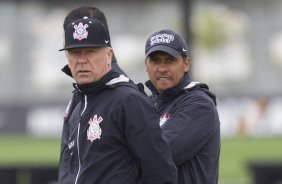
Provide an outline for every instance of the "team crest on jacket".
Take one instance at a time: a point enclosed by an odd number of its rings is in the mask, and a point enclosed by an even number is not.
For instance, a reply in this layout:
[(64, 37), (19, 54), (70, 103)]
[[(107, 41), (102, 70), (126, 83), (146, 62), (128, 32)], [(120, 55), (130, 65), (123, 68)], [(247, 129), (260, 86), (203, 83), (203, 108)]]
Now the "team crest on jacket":
[(99, 125), (103, 120), (104, 119), (100, 116), (94, 115), (95, 116), (88, 121), (89, 127), (87, 131), (87, 140), (90, 140), (92, 142), (97, 139), (101, 139), (100, 138), (102, 131)]
[(73, 34), (73, 38), (76, 39), (81, 40), (85, 38), (87, 38), (88, 34), (88, 31), (85, 29), (88, 28), (88, 24), (83, 25), (81, 22), (77, 25), (74, 25), (74, 28), (75, 30)]
[(164, 125), (166, 121), (170, 118), (170, 114), (164, 113), (166, 114), (161, 115), (160, 118), (160, 122), (159, 123), (160, 127)]

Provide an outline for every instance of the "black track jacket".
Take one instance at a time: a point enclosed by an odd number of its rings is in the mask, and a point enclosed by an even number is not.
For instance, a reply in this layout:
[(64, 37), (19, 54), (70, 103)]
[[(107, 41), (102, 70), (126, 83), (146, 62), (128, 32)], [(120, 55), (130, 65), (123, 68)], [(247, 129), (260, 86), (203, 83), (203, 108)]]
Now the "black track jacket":
[(135, 84), (128, 80), (128, 78), (112, 70), (100, 80), (91, 84), (87, 85), (76, 86), (73, 97), (66, 111), (63, 129), (61, 148), (61, 155), (59, 169), (59, 183), (62, 184), (146, 184), (176, 184), (176, 168), (171, 157), (168, 145), (161, 133), (161, 129), (157, 123), (158, 117), (152, 103), (146, 96), (139, 91)]
[(216, 104), (216, 99), (214, 94), (209, 91), (207, 85), (198, 83), (191, 82), (188, 73), (186, 73), (182, 81), (176, 86), (165, 91), (160, 95), (158, 95), (150, 80), (146, 82), (147, 87), (153, 92), (151, 98), (155, 103), (160, 119), (160, 125), (162, 128), (163, 132), (169, 143), (172, 155), (178, 170), (178, 184), (218, 184), (219, 157), (220, 153), (220, 124)]

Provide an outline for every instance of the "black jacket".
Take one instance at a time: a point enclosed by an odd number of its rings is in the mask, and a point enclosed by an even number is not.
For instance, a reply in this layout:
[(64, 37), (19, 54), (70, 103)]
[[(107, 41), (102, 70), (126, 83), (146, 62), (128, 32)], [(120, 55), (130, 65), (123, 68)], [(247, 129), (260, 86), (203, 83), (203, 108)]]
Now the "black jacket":
[(176, 180), (176, 169), (173, 162), (168, 148), (168, 144), (162, 136), (160, 127), (157, 125), (158, 117), (150, 100), (138, 90), (136, 86), (125, 77), (112, 70), (98, 81), (88, 85), (76, 86), (73, 99), (70, 103), (65, 114), (61, 148), (61, 156), (59, 170), (59, 184), (134, 184), (138, 183), (155, 184), (173, 184)]
[(146, 84), (153, 94), (151, 97), (154, 102), (160, 117), (160, 124), (163, 130), (163, 132), (169, 143), (173, 158), (178, 170), (178, 184), (218, 184), (219, 157), (220, 153), (220, 124), (216, 104), (216, 99), (214, 94), (209, 91), (207, 85), (198, 83), (191, 82), (188, 74), (185, 74), (183, 80), (176, 86), (163, 92), (161, 95), (158, 95), (155, 89), (150, 81), (147, 81)]

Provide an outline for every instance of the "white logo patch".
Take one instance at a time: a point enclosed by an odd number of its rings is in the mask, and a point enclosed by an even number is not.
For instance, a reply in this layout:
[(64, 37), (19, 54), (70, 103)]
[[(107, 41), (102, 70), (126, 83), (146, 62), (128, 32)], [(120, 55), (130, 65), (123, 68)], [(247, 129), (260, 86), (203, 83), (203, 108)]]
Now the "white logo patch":
[(76, 39), (81, 40), (85, 38), (87, 38), (88, 34), (88, 31), (85, 29), (89, 27), (88, 24), (83, 25), (81, 22), (77, 25), (74, 25), (74, 28), (75, 30), (73, 34), (73, 38)]
[(101, 139), (100, 138), (102, 131), (99, 125), (103, 120), (103, 118), (101, 116), (97, 117), (97, 115), (94, 115), (94, 117), (88, 121), (89, 125), (89, 127), (87, 131), (87, 140), (90, 140), (92, 142), (97, 139)]
[(170, 117), (170, 114), (166, 114), (166, 113), (160, 116), (160, 121), (159, 124), (161, 128)]
[(173, 41), (174, 40), (174, 36), (170, 34), (159, 34), (152, 36), (150, 39), (150, 45), (152, 46), (157, 43), (169, 43)]

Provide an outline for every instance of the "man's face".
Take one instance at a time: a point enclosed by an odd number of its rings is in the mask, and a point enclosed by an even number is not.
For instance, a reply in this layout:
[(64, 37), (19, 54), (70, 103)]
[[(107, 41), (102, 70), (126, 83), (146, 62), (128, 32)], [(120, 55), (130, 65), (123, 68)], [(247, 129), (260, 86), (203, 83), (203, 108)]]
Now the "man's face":
[(100, 48), (80, 48), (70, 49), (66, 51), (66, 55), (68, 60), (68, 65), (71, 71), (74, 78), (78, 84), (88, 84), (97, 81), (103, 77), (109, 70), (110, 72), (111, 67), (112, 49), (108, 47), (104, 47)]
[(164, 90), (175, 86), (180, 82), (184, 75), (189, 69), (190, 65), (190, 60), (188, 56), (184, 62), (183, 58), (179, 54), (178, 58), (176, 58), (164, 52), (157, 51), (150, 54), (147, 58), (145, 62), (146, 70), (148, 73), (149, 79), (152, 83), (160, 95)]

